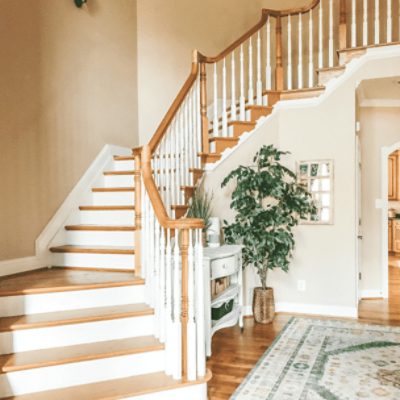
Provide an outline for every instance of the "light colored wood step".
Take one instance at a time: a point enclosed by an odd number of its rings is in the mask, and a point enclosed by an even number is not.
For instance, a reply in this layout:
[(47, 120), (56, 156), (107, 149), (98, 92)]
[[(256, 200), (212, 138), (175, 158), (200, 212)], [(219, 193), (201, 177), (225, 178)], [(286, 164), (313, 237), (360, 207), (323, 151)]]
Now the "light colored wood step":
[(186, 205), (172, 205), (171, 208), (175, 213), (175, 217), (176, 219), (180, 219), (180, 218), (184, 217), (188, 209), (188, 206)]
[(219, 161), (221, 158), (221, 154), (213, 153), (199, 153), (199, 158), (200, 156), (203, 164), (213, 163)]
[(206, 377), (193, 381), (183, 381), (175, 380), (161, 372), (148, 374), (113, 380), (100, 382), (37, 393), (18, 396), (14, 396), (3, 400), (98, 400), (117, 400), (169, 390), (183, 388), (199, 384), (207, 383), (212, 377), (211, 372), (207, 369)]
[(201, 179), (204, 173), (204, 171), (203, 169), (195, 168), (191, 168), (190, 167), (189, 172), (193, 174), (194, 185), (196, 185), (199, 180)]
[(12, 354), (0, 355), (0, 373), (7, 373), (37, 368), (41, 368), (65, 364), (127, 355), (162, 350), (164, 349), (164, 345), (159, 342), (154, 336), (143, 336), (132, 338), (82, 344), (70, 346), (22, 352)]
[[(236, 120), (238, 121), (229, 121), (228, 124), (228, 128), (232, 126), (233, 135), (234, 137), (238, 137), (245, 132), (254, 129), (255, 125), (257, 125), (253, 122), (249, 121), (240, 121)], [(222, 130), (222, 124), (219, 128), (219, 134), (221, 134)], [(212, 135), (213, 133), (213, 129), (209, 129), (209, 134)]]
[(67, 325), (102, 321), (144, 316), (153, 315), (155, 311), (145, 304), (137, 303), (135, 304), (101, 307), (92, 308), (68, 311), (61, 311), (46, 313), (6, 317), (0, 318), (0, 332), (7, 332), (19, 330), (42, 328), (49, 327)]
[(329, 67), (317, 69), (318, 79), (318, 84), (320, 85), (324, 85), (330, 81), (332, 79), (341, 75), (342, 75), (345, 70), (345, 66), (336, 66), (334, 67)]
[(210, 143), (214, 143), (215, 147), (214, 151), (219, 154), (223, 152), (225, 150), (229, 148), (235, 147), (238, 143), (239, 139), (236, 137), (217, 137), (213, 138), (210, 138)]
[(99, 206), (90, 205), (86, 206), (80, 206), (79, 209), (81, 211), (133, 211), (135, 210), (135, 206)]
[(113, 158), (116, 161), (134, 161), (135, 157), (131, 155), (127, 156), (124, 156), (114, 155)]
[(271, 106), (247, 105), (249, 106), (246, 106), (246, 111), (250, 111), (250, 118), (251, 122), (255, 123), (257, 122), (259, 118), (267, 116), (271, 114), (273, 110), (273, 107)]
[(137, 227), (133, 226), (125, 226), (109, 225), (105, 226), (99, 225), (68, 225), (64, 228), (68, 231), (135, 231)]
[(185, 203), (186, 203), (192, 198), (195, 191), (195, 187), (193, 186), (182, 186), (181, 189), (184, 193), (184, 195)]
[(144, 279), (135, 277), (133, 272), (100, 271), (74, 268), (55, 267), (26, 272), (19, 274), (7, 276), (0, 278), (0, 297), (46, 293), (68, 291), (86, 290), (90, 289), (125, 286), (144, 284)]
[(129, 170), (125, 171), (105, 171), (104, 170), (103, 175), (108, 176), (121, 176), (132, 175), (132, 176), (141, 174), (140, 173), (140, 171), (132, 170)]
[(281, 91), (269, 90), (265, 90), (267, 91), (263, 91), (263, 96), (267, 95), (268, 102), (268, 106), (270, 106), (272, 107), (280, 100), (281, 96)]
[(92, 188), (92, 191), (95, 192), (134, 192), (136, 188), (132, 187), (100, 187), (98, 188)]
[(54, 253), (74, 253), (97, 254), (114, 254), (131, 255), (135, 254), (134, 248), (130, 247), (122, 246), (90, 246), (68, 245), (64, 245), (60, 246), (52, 247), (51, 246), (50, 251)]
[(325, 87), (321, 86), (316, 87), (300, 89), (289, 90), (285, 90), (281, 92), (280, 99), (283, 100), (291, 100), (308, 98), (317, 97), (322, 94), (325, 90)]

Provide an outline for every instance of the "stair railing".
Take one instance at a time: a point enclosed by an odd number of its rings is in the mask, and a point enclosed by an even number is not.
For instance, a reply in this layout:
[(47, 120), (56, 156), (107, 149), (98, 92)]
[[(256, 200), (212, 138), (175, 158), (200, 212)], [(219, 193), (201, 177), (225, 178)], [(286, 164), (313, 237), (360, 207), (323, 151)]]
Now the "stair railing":
[[(399, 40), (393, 17), (395, 9), (392, 0), (387, 0), (382, 13), (378, 0), (374, 0), (374, 11), (369, 10), (366, 0), (351, 0), (351, 4), (343, 0), (313, 0), (310, 6), (281, 11), (264, 9), (259, 22), (220, 54), (214, 57), (208, 57), (194, 51), (191, 73), (147, 146), (134, 150), (136, 169), (141, 172), (136, 177), (135, 211), (136, 215), (136, 268), (146, 280), (148, 303), (154, 308), (157, 335), (166, 347), (166, 370), (173, 378), (193, 381), (205, 375), (204, 320), (202, 231), (205, 222), (199, 219), (179, 218), (187, 209), (187, 188), (193, 188), (195, 176), (202, 168), (208, 154), (216, 150), (209, 145), (213, 138), (228, 140), (236, 133), (230, 127), (236, 123), (249, 121), (252, 109), (269, 105), (287, 90), (303, 90), (317, 86), (317, 71), (338, 66), (337, 50), (372, 44), (369, 26), (374, 31), (373, 43), (393, 42), (395, 35)], [(386, 39), (381, 33), (382, 24), (386, 24)], [(362, 13), (358, 12), (361, 1), (363, 5)]]

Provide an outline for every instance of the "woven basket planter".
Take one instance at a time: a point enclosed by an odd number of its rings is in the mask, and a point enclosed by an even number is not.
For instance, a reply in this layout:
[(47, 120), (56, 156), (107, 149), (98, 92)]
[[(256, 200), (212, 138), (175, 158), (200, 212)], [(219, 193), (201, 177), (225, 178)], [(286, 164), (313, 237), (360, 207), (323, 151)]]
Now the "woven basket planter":
[(275, 312), (275, 307), (273, 289), (268, 287), (265, 291), (260, 287), (254, 288), (253, 301), (253, 312), (254, 318), (257, 323), (267, 324), (273, 321)]

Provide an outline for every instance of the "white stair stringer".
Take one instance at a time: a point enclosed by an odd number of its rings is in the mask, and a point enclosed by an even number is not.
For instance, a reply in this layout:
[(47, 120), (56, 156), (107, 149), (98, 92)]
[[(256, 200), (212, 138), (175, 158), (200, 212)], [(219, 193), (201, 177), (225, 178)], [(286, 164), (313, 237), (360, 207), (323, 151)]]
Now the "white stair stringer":
[(35, 368), (0, 374), (0, 397), (6, 397), (14, 395), (19, 395), (69, 387), (96, 382), (162, 371), (164, 364), (164, 350), (158, 350), (135, 354), (119, 356), (115, 356), (87, 361), (81, 361), (41, 368)]

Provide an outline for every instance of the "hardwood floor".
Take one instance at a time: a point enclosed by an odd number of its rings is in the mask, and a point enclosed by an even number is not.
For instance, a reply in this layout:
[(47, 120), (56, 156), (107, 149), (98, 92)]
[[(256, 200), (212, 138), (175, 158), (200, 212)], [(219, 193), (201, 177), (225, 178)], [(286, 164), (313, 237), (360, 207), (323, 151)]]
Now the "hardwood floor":
[[(252, 318), (245, 318), (245, 327), (242, 334), (239, 327), (228, 328), (219, 331), (214, 335), (212, 345), (212, 355), (208, 362), (208, 367), (212, 370), (213, 376), (209, 384), (209, 400), (227, 400), (254, 366), (292, 316), (287, 314), (277, 314), (273, 323), (267, 325), (255, 324)], [(359, 322), (384, 324), (389, 325), (400, 325), (400, 268), (389, 267), (389, 300), (380, 299), (362, 300), (359, 306)]]

